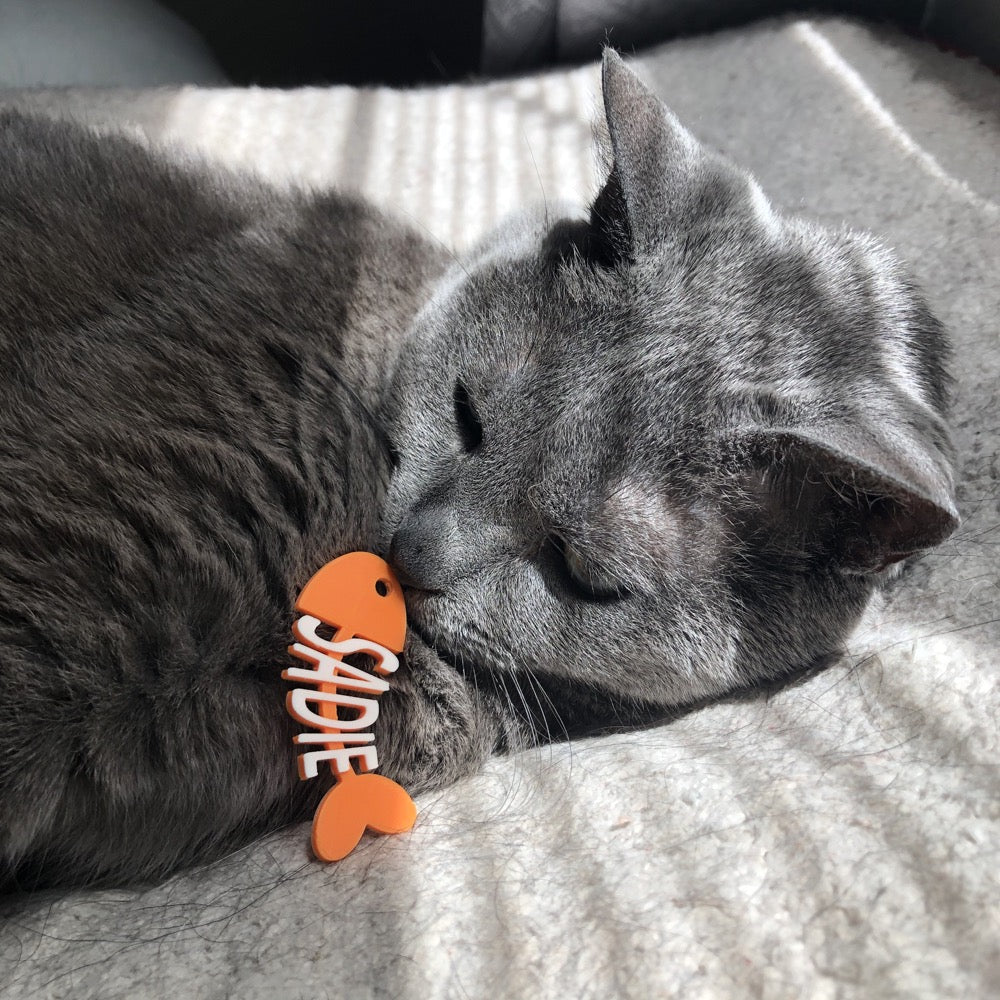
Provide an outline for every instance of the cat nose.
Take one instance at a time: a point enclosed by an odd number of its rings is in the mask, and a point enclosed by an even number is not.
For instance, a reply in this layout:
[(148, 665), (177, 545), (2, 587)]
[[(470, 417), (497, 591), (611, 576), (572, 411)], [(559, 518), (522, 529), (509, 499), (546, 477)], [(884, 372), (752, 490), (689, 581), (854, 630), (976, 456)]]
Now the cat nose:
[(407, 514), (392, 538), (389, 555), (389, 561), (402, 585), (429, 591), (442, 590), (454, 579), (457, 570), (454, 555), (458, 547), (457, 521), (451, 512), (438, 505), (417, 506)]

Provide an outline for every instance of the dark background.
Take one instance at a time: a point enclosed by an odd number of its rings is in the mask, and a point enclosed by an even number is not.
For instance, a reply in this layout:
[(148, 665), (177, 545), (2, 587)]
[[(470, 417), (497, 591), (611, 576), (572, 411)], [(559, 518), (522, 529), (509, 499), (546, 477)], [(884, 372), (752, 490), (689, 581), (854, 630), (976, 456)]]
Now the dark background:
[(605, 41), (627, 51), (684, 34), (733, 26), (760, 17), (787, 11), (847, 13), (893, 23), (962, 52), (975, 53), (991, 66), (1000, 66), (1000, 0), (626, 0), (281, 0), (162, 0), (165, 4), (199, 31), (233, 83), (281, 86), (332, 83), (403, 85), (465, 79), (478, 74), (499, 75), (596, 58)]
[(479, 70), (483, 0), (225, 0), (160, 0), (199, 31), (233, 83), (287, 86), (334, 82), (403, 84), (463, 78)]

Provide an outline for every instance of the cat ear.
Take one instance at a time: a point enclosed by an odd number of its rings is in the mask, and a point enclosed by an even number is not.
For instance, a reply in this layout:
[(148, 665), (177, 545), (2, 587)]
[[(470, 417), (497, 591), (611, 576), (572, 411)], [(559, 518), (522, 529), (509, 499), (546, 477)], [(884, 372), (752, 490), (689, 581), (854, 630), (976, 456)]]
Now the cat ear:
[(655, 95), (642, 82), (612, 48), (603, 52), (602, 85), (606, 118), (614, 162), (607, 181), (591, 210), (591, 225), (598, 246), (609, 248), (620, 257), (628, 249), (632, 257), (666, 240), (686, 222), (685, 215), (711, 213), (748, 201), (747, 177), (721, 157), (704, 149)]
[(831, 555), (844, 571), (859, 573), (877, 572), (921, 550), (939, 544), (959, 526), (947, 441), (940, 447), (920, 441), (914, 433), (888, 420), (880, 424), (817, 423), (804, 427), (757, 427), (741, 431), (742, 443), (775, 483), (781, 483), (778, 517), (786, 525), (797, 524), (790, 536), (809, 534), (810, 530), (825, 530)]

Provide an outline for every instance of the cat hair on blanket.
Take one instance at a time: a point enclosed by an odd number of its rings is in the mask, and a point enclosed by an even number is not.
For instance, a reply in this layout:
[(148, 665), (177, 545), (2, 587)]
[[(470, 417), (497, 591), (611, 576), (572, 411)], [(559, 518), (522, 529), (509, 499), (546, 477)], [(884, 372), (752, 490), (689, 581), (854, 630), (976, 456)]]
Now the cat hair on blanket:
[(947, 415), (946, 343), (939, 326), (892, 256), (870, 237), (779, 216), (752, 177), (698, 144), (615, 54), (606, 54), (602, 81), (611, 155), (606, 181), (587, 213), (532, 212), (507, 222), (460, 259), (364, 202), (341, 194), (273, 190), (263, 183), (177, 162), (132, 140), (8, 111), (0, 116), (0, 884), (8, 893), (39, 886), (157, 880), (310, 814), (330, 780), (298, 781), (282, 672), (296, 592), (323, 563), (348, 550), (369, 549), (389, 557), (406, 588), (411, 633), (377, 726), (381, 771), (416, 792), (453, 781), (486, 758), (560, 733), (624, 723), (787, 676), (836, 653), (872, 594), (903, 558), (942, 541), (957, 526)]

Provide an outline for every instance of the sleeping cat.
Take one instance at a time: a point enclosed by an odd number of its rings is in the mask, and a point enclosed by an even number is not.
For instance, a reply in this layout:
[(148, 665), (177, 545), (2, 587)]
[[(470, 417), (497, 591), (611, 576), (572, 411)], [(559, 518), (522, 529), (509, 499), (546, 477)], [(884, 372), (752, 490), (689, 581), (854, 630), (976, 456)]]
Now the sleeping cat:
[(699, 145), (612, 52), (604, 60), (603, 91), (612, 158), (605, 184), (585, 217), (528, 214), (505, 225), (459, 261), (365, 203), (337, 194), (279, 193), (259, 183), (178, 166), (132, 141), (6, 111), (0, 118), (0, 882), (7, 891), (43, 885), (157, 879), (309, 814), (325, 786), (297, 780), (282, 679), (295, 593), (320, 565), (346, 550), (371, 549), (389, 557), (405, 586), (411, 627), (402, 667), (384, 698), (377, 732), (381, 770), (414, 792), (454, 780), (487, 757), (562, 732), (625, 724), (797, 672), (835, 653), (873, 591), (904, 557), (941, 541), (957, 526), (946, 415), (945, 342), (937, 323), (890, 255), (869, 238), (778, 216), (752, 178)]

